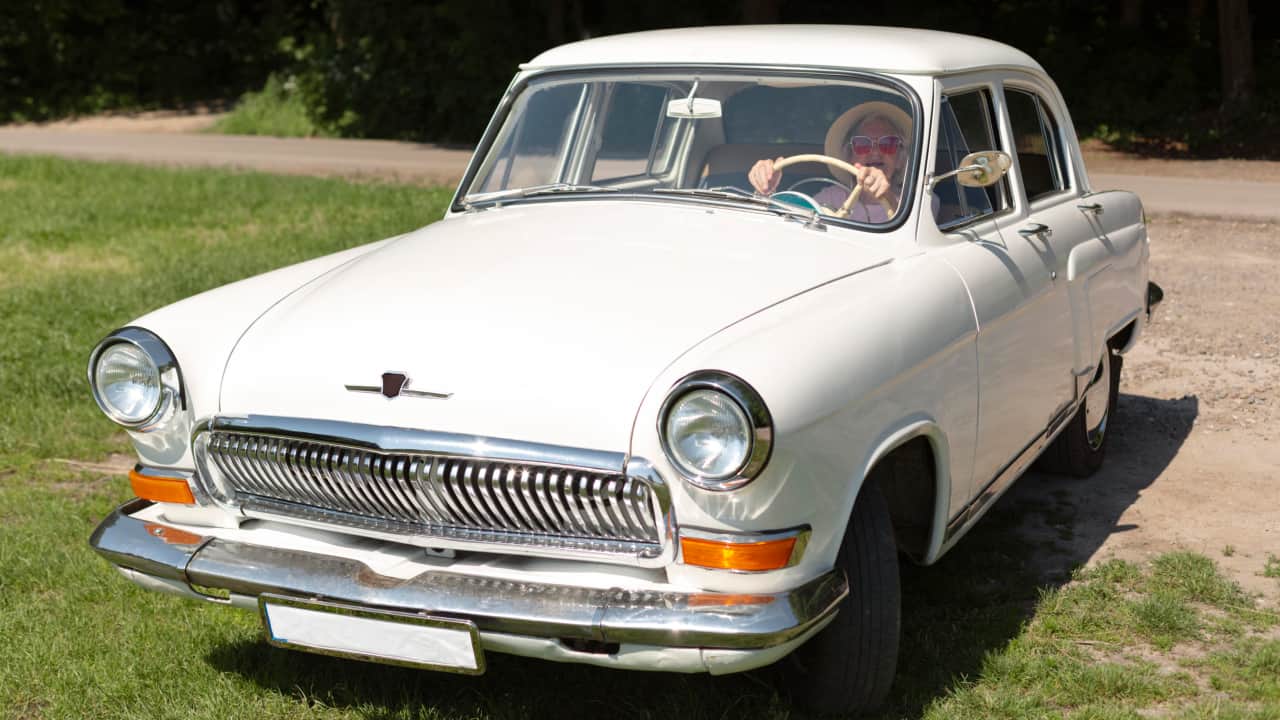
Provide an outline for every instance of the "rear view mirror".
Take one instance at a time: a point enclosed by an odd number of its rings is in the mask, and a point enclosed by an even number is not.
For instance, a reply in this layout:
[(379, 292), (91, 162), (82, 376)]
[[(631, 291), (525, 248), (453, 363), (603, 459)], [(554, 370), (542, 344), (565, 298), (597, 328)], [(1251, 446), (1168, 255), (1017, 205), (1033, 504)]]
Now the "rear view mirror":
[(972, 152), (963, 158), (958, 168), (944, 174), (931, 177), (929, 183), (930, 191), (942, 180), (954, 177), (960, 185), (968, 187), (987, 187), (999, 181), (1011, 167), (1012, 159), (1007, 153), (995, 150)]
[(668, 102), (666, 114), (668, 118), (687, 119), (702, 119), (719, 118), (722, 114), (720, 101), (708, 98), (697, 98), (692, 96), (675, 100)]

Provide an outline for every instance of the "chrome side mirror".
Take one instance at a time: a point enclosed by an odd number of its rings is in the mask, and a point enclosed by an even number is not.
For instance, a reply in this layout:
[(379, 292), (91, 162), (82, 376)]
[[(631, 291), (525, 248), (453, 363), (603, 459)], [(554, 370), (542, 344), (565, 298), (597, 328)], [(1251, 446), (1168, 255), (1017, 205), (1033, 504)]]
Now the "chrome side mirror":
[(1003, 151), (991, 150), (970, 153), (963, 158), (959, 168), (943, 174), (929, 177), (929, 188), (931, 192), (940, 181), (956, 176), (958, 184), (969, 187), (985, 187), (995, 184), (1006, 174), (1012, 164), (1011, 156)]

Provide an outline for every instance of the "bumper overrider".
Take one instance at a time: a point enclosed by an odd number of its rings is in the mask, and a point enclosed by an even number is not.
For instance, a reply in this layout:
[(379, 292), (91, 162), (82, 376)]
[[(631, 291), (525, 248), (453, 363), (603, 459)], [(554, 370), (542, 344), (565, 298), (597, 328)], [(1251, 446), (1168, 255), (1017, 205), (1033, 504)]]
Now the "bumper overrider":
[(432, 569), (406, 579), (377, 574), (362, 562), (346, 557), (246, 543), (197, 533), (150, 517), (133, 517), (153, 505), (147, 500), (134, 500), (116, 509), (92, 534), (90, 545), (132, 580), (146, 587), (253, 609), (267, 598), (281, 597), (340, 604), (347, 607), (456, 620), (474, 625), (483, 649), (547, 659), (635, 669), (723, 673), (747, 670), (777, 661), (827, 624), (848, 592), (847, 580), (835, 569), (791, 591), (769, 594), (753, 594), (590, 588), (487, 577)]

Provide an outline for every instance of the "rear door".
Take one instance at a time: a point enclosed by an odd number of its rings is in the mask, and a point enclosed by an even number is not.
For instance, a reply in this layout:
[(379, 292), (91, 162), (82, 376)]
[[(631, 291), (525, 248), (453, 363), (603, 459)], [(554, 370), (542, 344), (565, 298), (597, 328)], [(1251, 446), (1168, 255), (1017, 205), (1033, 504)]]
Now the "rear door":
[(1061, 358), (1058, 368), (1064, 383), (1069, 372), (1074, 387), (1088, 381), (1102, 352), (1100, 335), (1093, 331), (1090, 315), (1090, 278), (1109, 263), (1110, 253), (1099, 240), (1099, 229), (1104, 207), (1102, 202), (1084, 198), (1082, 175), (1073, 164), (1075, 137), (1067, 135), (1065, 112), (1057, 108), (1054, 96), (1032, 78), (1014, 77), (1004, 83), (1004, 103), (1014, 156), (1015, 193), (1025, 205), (1026, 213), (1010, 219), (1004, 231), (1020, 236), (1038, 249), (1052, 274), (1054, 291), (1067, 299), (1067, 314), (1061, 317), (1063, 332), (1055, 338), (1055, 358)]

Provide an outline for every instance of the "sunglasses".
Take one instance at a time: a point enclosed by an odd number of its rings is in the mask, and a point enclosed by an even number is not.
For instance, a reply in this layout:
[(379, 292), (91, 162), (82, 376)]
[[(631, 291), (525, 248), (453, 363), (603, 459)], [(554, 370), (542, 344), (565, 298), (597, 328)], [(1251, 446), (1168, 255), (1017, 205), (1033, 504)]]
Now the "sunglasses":
[(854, 156), (864, 157), (870, 154), (874, 148), (878, 148), (881, 154), (887, 156), (895, 155), (903, 145), (904, 141), (899, 135), (887, 135), (876, 138), (860, 135), (851, 137), (847, 144)]

